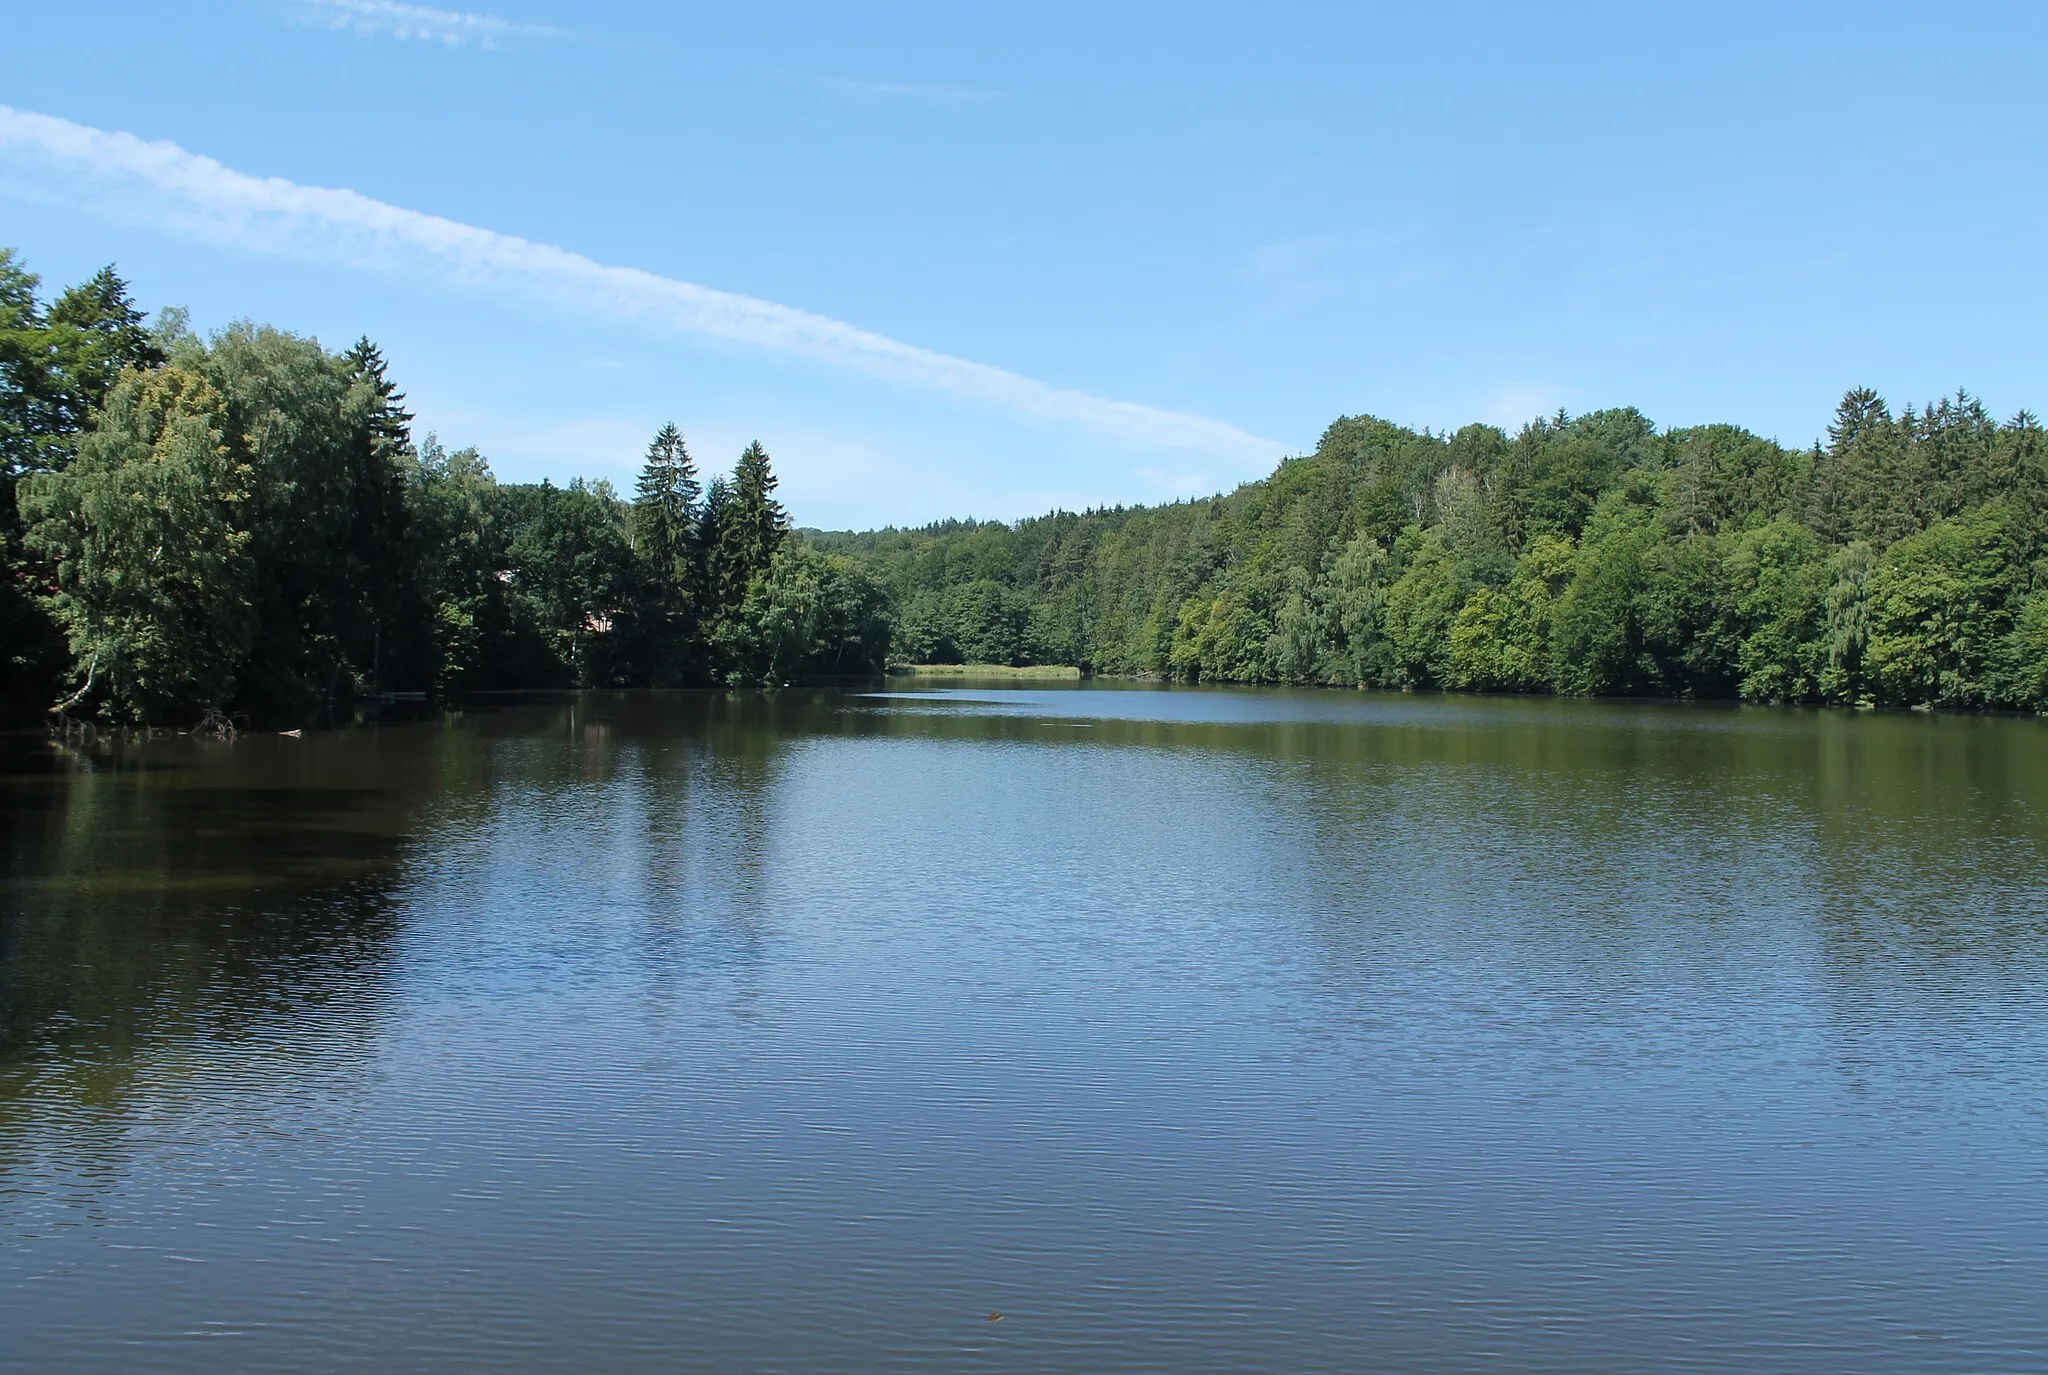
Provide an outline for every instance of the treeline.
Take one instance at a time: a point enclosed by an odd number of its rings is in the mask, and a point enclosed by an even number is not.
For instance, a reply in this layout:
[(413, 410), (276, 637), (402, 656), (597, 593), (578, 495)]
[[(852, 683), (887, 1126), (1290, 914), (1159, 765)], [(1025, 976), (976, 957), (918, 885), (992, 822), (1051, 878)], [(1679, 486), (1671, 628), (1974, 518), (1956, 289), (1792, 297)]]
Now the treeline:
[(790, 538), (769, 458), (757, 443), (706, 488), (673, 426), (657, 435), (630, 501), (602, 482), (500, 484), (473, 448), (449, 453), (430, 436), (415, 445), (403, 397), (367, 339), (340, 354), (279, 330), (238, 324), (203, 342), (171, 311), (150, 327), (111, 268), (44, 305), (36, 278), (0, 249), (0, 710), (17, 723), (59, 709), (117, 722), (186, 725), (207, 716), (303, 719), (380, 694), (550, 687), (777, 683), (817, 674), (879, 671), (888, 653), (891, 623), (885, 593), (856, 569)]
[(403, 398), (367, 339), (342, 354), (274, 329), (238, 324), (202, 342), (173, 311), (149, 325), (111, 269), (43, 304), (36, 279), (0, 249), (0, 711), (20, 722), (51, 710), (134, 723), (184, 724), (210, 713), (301, 719), (379, 694), (548, 687), (764, 684), (878, 671), (888, 662), (1070, 663), (1101, 673), (1203, 680), (1880, 705), (2048, 708), (2048, 450), (2032, 414), (2000, 423), (1966, 393), (1897, 413), (1867, 389), (1845, 395), (1823, 443), (1795, 450), (1729, 425), (1660, 430), (1631, 408), (1439, 434), (1348, 416), (1269, 477), (1210, 500), (860, 534), (792, 533), (759, 444), (706, 486), (673, 426), (655, 436), (630, 499), (602, 482), (499, 484), (480, 454), (414, 438)]
[(1361, 416), (1339, 419), (1311, 453), (1226, 496), (1159, 507), (1054, 514), (1016, 524), (953, 522), (918, 530), (812, 537), (888, 586), (899, 609), (898, 653), (927, 661), (1078, 664), (1098, 672), (1209, 680), (1541, 693), (1644, 695), (1870, 705), (2042, 708), (2048, 705), (2048, 467), (2039, 421), (2025, 411), (2002, 425), (1967, 393), (1894, 414), (1876, 393), (1857, 389), (1843, 399), (1824, 443), (1799, 451), (1726, 424), (1660, 431), (1632, 408), (1537, 420), (1512, 435), (1482, 424), (1440, 436)]

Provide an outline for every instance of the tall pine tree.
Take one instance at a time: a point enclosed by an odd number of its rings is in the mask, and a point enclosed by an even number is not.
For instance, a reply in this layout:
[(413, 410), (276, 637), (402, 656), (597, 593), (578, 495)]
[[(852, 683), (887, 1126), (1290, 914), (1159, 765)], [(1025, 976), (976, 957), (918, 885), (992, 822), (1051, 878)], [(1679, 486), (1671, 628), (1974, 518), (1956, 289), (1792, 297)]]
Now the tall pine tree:
[(67, 290), (51, 305), (47, 321), (61, 382), (52, 395), (54, 425), (62, 433), (72, 437), (82, 432), (125, 370), (147, 371), (162, 365), (167, 358), (145, 323), (145, 315), (131, 300), (126, 282), (108, 265), (85, 282)]
[(787, 531), (787, 516), (773, 494), (777, 484), (767, 453), (757, 441), (742, 452), (730, 479), (714, 479), (707, 497), (697, 544), (707, 621), (730, 617), (744, 600), (750, 580), (767, 571)]
[(788, 529), (787, 513), (773, 495), (778, 484), (765, 451), (757, 440), (749, 445), (737, 461), (732, 479), (733, 511), (727, 527), (738, 583), (742, 591), (751, 577), (766, 572)]
[(389, 684), (410, 688), (421, 687), (432, 677), (434, 660), (418, 566), (420, 554), (411, 535), (406, 496), (407, 476), (417, 469), (409, 425), (415, 417), (404, 408), (405, 395), (388, 377), (386, 360), (374, 342), (363, 336), (342, 357), (350, 379), (349, 405), (356, 410), (360, 441), (351, 447), (350, 519), (343, 549), (347, 581), (358, 599), (355, 657), (371, 689), (380, 690)]
[(667, 424), (652, 438), (637, 485), (630, 521), (635, 552), (645, 562), (662, 590), (673, 598), (683, 597), (690, 580), (690, 551), (699, 518), (700, 483), (683, 437), (673, 424)]
[(713, 620), (738, 601), (728, 594), (729, 570), (726, 563), (730, 552), (728, 533), (734, 509), (731, 484), (724, 475), (716, 475), (710, 481), (699, 516), (693, 544), (693, 583), (704, 620)]
[(378, 346), (366, 336), (359, 339), (344, 355), (354, 378), (368, 392), (369, 432), (380, 456), (395, 457), (411, 450), (410, 427), (414, 415), (403, 407), (405, 396), (387, 376), (388, 365)]
[(665, 424), (650, 443), (627, 520), (628, 535), (642, 575), (636, 598), (638, 604), (636, 654), (642, 675), (657, 686), (687, 683), (698, 677), (700, 613), (707, 602), (701, 591), (695, 544), (700, 520), (700, 485), (683, 437), (673, 424)]

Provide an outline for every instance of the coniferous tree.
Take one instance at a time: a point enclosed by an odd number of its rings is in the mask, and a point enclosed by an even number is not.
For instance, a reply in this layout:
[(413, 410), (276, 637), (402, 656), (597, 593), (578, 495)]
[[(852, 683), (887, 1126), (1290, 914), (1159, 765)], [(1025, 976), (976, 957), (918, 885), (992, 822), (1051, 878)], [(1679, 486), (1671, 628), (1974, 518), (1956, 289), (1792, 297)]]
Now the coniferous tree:
[(1895, 420), (1882, 396), (1871, 388), (1855, 388), (1845, 394), (1828, 429), (1827, 479), (1840, 494), (1840, 520), (1820, 531), (1831, 543), (1855, 537), (1881, 546), (1917, 531), (1924, 524), (1918, 506), (1925, 495), (1924, 454), (1913, 441), (1918, 419), (1911, 409)]
[(2041, 422), (2031, 411), (2022, 409), (2000, 430), (1994, 462), (1994, 481), (2010, 493), (2010, 498), (2026, 516), (2032, 528), (2040, 530), (2048, 529), (2048, 443), (2044, 443)]
[(665, 424), (651, 441), (637, 485), (631, 520), (635, 552), (646, 562), (661, 587), (670, 597), (680, 599), (687, 593), (690, 549), (695, 536), (701, 487), (683, 437), (673, 424)]
[(756, 440), (745, 449), (735, 465), (732, 485), (733, 511), (727, 526), (741, 585), (767, 570), (788, 531), (788, 516), (773, 494), (778, 484), (765, 449)]
[(383, 689), (388, 678), (404, 687), (424, 687), (432, 676), (434, 660), (422, 579), (418, 576), (420, 556), (410, 537), (406, 485), (417, 464), (409, 428), (414, 416), (404, 408), (405, 395), (388, 377), (386, 360), (374, 342), (363, 336), (341, 357), (350, 378), (350, 407), (360, 415), (358, 438), (350, 447), (351, 466), (350, 519), (342, 548), (347, 583), (354, 588), (363, 624), (356, 633), (369, 639), (357, 658), (371, 689)]
[(1912, 436), (1915, 446), (1924, 452), (1924, 488), (1914, 503), (1923, 525), (1958, 514), (2010, 491), (2012, 474), (1999, 472), (1998, 424), (1981, 401), (1959, 388), (1955, 394), (1930, 404), (1921, 411), (1919, 432)]
[(387, 376), (388, 365), (378, 346), (364, 335), (343, 356), (354, 378), (369, 394), (367, 429), (377, 452), (394, 458), (411, 450), (410, 424), (416, 417), (404, 408), (406, 397)]
[(749, 594), (766, 579), (788, 529), (786, 515), (773, 493), (777, 483), (764, 448), (756, 441), (741, 454), (730, 481), (715, 478), (707, 495), (698, 538), (705, 600), (702, 613), (706, 641), (711, 651), (713, 677), (730, 682), (762, 681), (766, 672), (758, 653), (760, 598)]
[(51, 306), (47, 320), (60, 384), (53, 390), (54, 426), (65, 437), (80, 434), (125, 370), (150, 370), (166, 362), (165, 353), (145, 324), (146, 316), (131, 300), (126, 282), (108, 265), (87, 281), (64, 292)]
[(1828, 545), (1839, 544), (1849, 538), (1851, 523), (1847, 482), (1840, 456), (1815, 441), (1810, 455), (1806, 493), (1802, 515), (1804, 523)]
[(695, 550), (701, 488), (683, 437), (674, 424), (665, 424), (650, 443), (628, 517), (631, 544), (644, 575), (637, 626), (640, 664), (647, 678), (659, 686), (689, 682), (698, 675), (701, 599), (697, 585)]
[[(731, 485), (724, 475), (716, 475), (709, 483), (699, 515), (693, 547), (693, 587), (701, 614), (707, 620), (715, 619), (739, 601), (732, 589), (732, 570), (728, 565), (731, 543), (728, 533), (734, 509)], [(743, 580), (738, 590), (744, 592)]]
[(729, 482), (715, 480), (706, 502), (700, 539), (707, 599), (705, 615), (714, 619), (731, 616), (745, 598), (749, 582), (767, 572), (788, 530), (787, 516), (773, 495), (777, 482), (765, 450), (757, 441), (742, 452)]

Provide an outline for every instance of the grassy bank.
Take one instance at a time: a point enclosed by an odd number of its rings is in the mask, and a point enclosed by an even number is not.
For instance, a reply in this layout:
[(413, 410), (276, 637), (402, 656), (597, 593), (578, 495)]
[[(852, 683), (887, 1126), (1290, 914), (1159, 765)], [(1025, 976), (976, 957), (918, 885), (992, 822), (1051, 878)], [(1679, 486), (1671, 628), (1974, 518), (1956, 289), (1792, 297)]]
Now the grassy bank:
[(1079, 667), (1060, 665), (1039, 665), (1013, 666), (1001, 664), (915, 664), (891, 666), (887, 671), (892, 676), (1052, 679), (1076, 680), (1082, 676)]

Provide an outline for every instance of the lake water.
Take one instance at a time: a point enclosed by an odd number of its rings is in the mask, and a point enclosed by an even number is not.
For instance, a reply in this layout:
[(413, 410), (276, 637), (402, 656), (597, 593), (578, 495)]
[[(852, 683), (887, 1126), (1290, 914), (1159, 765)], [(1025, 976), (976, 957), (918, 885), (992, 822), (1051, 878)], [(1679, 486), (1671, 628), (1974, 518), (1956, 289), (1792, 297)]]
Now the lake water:
[(26, 738), (0, 753), (0, 1369), (90, 1371), (1990, 1371), (2048, 1368), (2048, 727), (2028, 720), (1080, 684), (782, 696), (606, 695), (524, 703), (430, 724), (216, 744), (176, 738), (73, 758)]

